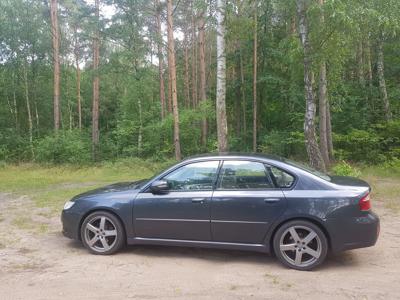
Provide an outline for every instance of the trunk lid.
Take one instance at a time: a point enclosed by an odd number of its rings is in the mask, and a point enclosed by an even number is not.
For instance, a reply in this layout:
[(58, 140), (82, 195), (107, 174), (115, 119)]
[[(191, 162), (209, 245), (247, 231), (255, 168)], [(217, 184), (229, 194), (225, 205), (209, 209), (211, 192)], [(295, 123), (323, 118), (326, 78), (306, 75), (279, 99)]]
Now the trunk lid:
[(331, 183), (333, 183), (340, 186), (349, 187), (353, 187), (356, 189), (363, 189), (361, 188), (368, 189), (369, 191), (371, 190), (371, 186), (365, 181), (354, 177), (346, 176), (330, 176), (331, 179)]

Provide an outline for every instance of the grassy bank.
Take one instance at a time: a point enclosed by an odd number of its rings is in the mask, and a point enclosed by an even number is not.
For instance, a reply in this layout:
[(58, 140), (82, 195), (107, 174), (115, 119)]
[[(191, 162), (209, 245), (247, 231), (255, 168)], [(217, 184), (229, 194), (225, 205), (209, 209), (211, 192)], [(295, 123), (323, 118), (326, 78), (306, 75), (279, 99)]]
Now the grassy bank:
[(161, 164), (142, 160), (132, 159), (109, 163), (104, 163), (92, 166), (76, 166), (70, 165), (46, 166), (35, 164), (11, 165), (6, 165), (0, 168), (0, 192), (8, 192), (18, 195), (26, 195), (35, 201), (35, 204), (39, 207), (49, 207), (54, 211), (59, 211), (66, 200), (77, 194), (97, 187), (115, 182), (124, 181), (132, 181), (144, 178), (148, 178), (161, 169), (165, 167), (168, 163)]
[[(69, 165), (47, 166), (35, 164), (11, 165), (5, 165), (0, 168), (0, 192), (8, 192), (18, 195), (25, 195), (34, 200), (37, 207), (48, 207), (55, 213), (59, 212), (66, 200), (77, 194), (97, 187), (115, 182), (124, 181), (132, 181), (144, 178), (148, 178), (171, 164), (173, 162), (159, 163), (137, 159), (130, 159), (111, 163), (106, 163), (90, 166), (77, 166)], [(394, 165), (393, 166), (385, 165), (383, 166), (369, 166), (359, 167), (355, 173), (370, 183), (373, 189), (373, 197), (374, 201), (382, 201), (386, 207), (395, 212), (400, 212), (400, 166)]]

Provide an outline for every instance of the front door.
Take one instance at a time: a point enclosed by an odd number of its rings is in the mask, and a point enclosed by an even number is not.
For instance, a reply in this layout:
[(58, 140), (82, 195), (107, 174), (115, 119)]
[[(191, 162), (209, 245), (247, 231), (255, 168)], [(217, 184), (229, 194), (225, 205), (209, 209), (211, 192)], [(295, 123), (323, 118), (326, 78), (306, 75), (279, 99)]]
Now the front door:
[(211, 205), (211, 228), (213, 241), (220, 242), (247, 243), (262, 244), (269, 227), (275, 219), (283, 213), (286, 206), (286, 201), (283, 193), (280, 188), (276, 187), (269, 172), (264, 164), (260, 162), (239, 160), (235, 161), (226, 160), (223, 163), (218, 181), (216, 190), (214, 192)]
[(148, 191), (140, 193), (135, 200), (134, 207), (134, 227), (136, 237), (187, 240), (211, 241), (210, 226), (210, 204), (219, 164), (219, 161), (192, 162), (173, 171), (162, 178), (168, 182), (169, 190), (167, 194), (159, 195), (155, 195)]

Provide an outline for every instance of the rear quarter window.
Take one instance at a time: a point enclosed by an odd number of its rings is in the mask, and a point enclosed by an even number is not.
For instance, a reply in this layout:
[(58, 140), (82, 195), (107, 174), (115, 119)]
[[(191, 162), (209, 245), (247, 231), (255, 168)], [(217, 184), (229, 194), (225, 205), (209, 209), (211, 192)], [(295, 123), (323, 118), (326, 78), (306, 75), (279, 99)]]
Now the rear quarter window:
[(294, 185), (295, 179), (296, 178), (292, 175), (283, 170), (273, 166), (267, 166), (267, 167), (270, 171), (272, 176), (274, 179), (276, 185), (280, 188), (290, 188)]

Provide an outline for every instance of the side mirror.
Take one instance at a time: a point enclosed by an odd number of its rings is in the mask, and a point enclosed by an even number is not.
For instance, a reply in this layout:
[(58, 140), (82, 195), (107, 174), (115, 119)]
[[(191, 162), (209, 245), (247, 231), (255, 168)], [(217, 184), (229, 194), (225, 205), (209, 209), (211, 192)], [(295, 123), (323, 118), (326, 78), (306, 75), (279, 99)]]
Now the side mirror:
[(150, 191), (154, 194), (167, 194), (169, 190), (168, 182), (164, 180), (156, 180), (158, 181), (154, 181), (150, 186)]

